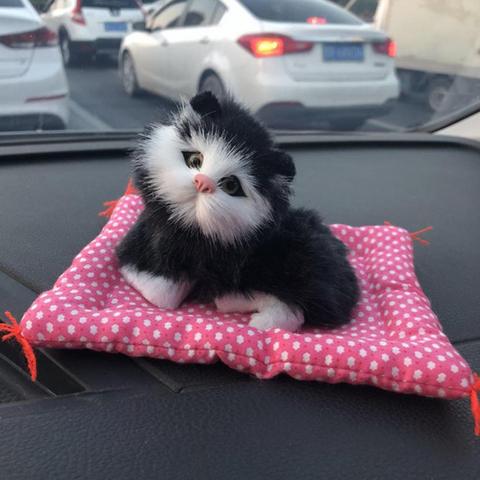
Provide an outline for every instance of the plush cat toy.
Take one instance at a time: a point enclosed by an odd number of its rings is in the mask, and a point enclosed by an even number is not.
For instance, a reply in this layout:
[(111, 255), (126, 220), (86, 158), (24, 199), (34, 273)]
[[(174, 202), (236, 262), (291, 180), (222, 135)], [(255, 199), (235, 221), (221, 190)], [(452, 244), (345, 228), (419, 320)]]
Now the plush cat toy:
[(134, 162), (134, 179), (145, 205), (144, 211), (117, 249), (122, 274), (128, 283), (139, 291), (150, 303), (163, 308), (176, 308), (186, 299), (212, 301), (221, 312), (253, 312), (250, 325), (260, 329), (276, 327), (294, 331), (305, 322), (319, 326), (337, 326), (348, 322), (359, 295), (356, 277), (346, 257), (346, 248), (313, 211), (291, 208), (289, 200), (295, 167), (289, 155), (275, 148), (267, 131), (244, 109), (231, 99), (219, 101), (210, 92), (198, 95), (181, 107), (170, 125), (154, 125), (142, 142)]

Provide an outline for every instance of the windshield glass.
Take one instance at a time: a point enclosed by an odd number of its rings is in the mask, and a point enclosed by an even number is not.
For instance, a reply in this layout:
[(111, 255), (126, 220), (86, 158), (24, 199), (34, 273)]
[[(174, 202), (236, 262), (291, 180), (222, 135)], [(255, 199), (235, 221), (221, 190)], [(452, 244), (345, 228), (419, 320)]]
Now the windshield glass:
[(180, 100), (208, 90), (220, 97), (230, 94), (251, 110), (271, 130), (331, 133), (397, 132), (417, 130), (449, 122), (476, 108), (480, 101), (480, 2), (476, 0), (453, 2), (433, 0), (107, 0), (29, 0), (0, 0), (0, 135), (25, 130), (40, 135), (47, 131), (141, 131), (149, 123), (166, 121)]

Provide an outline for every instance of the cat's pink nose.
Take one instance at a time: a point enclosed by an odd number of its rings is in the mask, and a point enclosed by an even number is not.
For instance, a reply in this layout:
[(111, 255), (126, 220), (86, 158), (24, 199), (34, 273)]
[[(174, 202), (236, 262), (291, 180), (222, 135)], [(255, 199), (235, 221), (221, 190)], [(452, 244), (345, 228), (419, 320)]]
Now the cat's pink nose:
[(199, 173), (195, 175), (194, 179), (194, 183), (197, 191), (203, 193), (212, 193), (214, 192), (216, 187), (215, 183), (211, 178), (206, 175)]

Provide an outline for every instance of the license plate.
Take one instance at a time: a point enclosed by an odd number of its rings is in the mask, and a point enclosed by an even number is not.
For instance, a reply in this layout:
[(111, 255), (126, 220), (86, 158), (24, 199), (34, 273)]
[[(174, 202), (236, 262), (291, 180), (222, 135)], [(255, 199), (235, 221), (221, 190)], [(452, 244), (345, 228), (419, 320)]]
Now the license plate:
[(364, 59), (364, 48), (362, 44), (354, 43), (323, 43), (323, 60), (326, 62), (362, 62)]
[(105, 22), (104, 27), (105, 27), (105, 31), (110, 32), (126, 32), (127, 30), (127, 23), (125, 22)]

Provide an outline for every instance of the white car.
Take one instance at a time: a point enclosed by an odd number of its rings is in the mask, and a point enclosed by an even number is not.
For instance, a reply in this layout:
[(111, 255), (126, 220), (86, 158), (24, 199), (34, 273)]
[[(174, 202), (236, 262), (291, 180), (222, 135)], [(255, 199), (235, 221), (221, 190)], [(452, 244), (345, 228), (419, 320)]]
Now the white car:
[(70, 66), (81, 60), (92, 58), (95, 54), (112, 54), (117, 55), (123, 37), (132, 30), (132, 24), (143, 21), (142, 5), (140, 0), (50, 0), (45, 7), (42, 17), (48, 26), (58, 34), (62, 53), (65, 65)]
[(399, 85), (394, 66), (395, 44), (383, 33), (366, 24), (342, 8), (323, 0), (173, 0), (150, 16), (144, 31), (137, 31), (126, 36), (120, 50), (120, 72), (126, 93), (133, 95), (142, 89), (175, 99), (193, 95), (199, 91), (209, 90), (220, 96), (228, 91), (244, 102), (265, 121), (271, 125), (278, 119), (307, 119), (311, 113), (317, 118), (323, 116), (338, 128), (350, 129), (357, 128), (368, 118), (386, 113), (399, 94)]
[(28, 0), (0, 0), (0, 131), (19, 130), (62, 129), (66, 127), (68, 120), (68, 87), (56, 34), (47, 28)]

